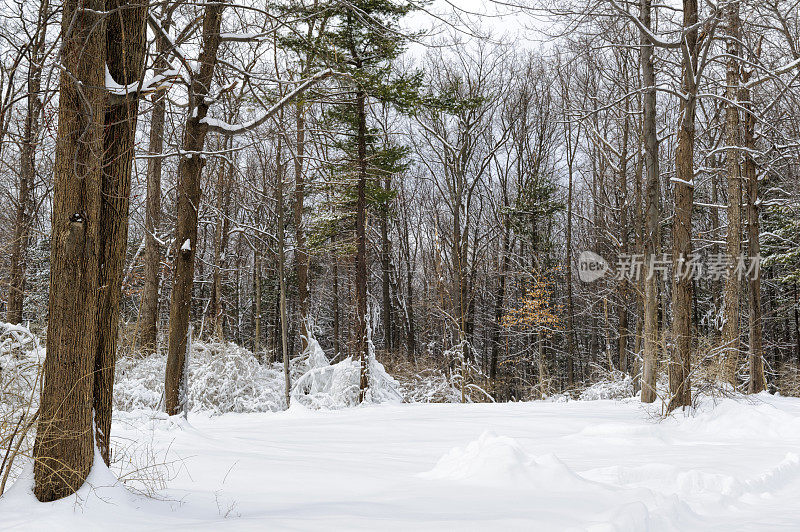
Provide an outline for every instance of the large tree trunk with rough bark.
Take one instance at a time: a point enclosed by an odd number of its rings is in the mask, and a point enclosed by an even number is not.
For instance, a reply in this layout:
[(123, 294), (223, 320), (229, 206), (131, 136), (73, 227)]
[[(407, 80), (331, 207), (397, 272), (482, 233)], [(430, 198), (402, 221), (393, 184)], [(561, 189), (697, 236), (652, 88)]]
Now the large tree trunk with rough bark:
[(450, 295), (452, 306), (451, 314), (455, 321), (455, 327), (453, 333), (453, 343), (460, 343), (465, 339), (466, 306), (465, 293), (464, 287), (466, 274), (465, 272), (466, 260), (461, 250), (465, 250), (461, 242), (467, 237), (462, 237), (461, 212), (461, 195), (456, 192), (456, 199), (453, 203), (454, 207), (452, 224), (453, 234), (451, 245), (451, 270), (453, 274), (453, 287)]
[(682, 69), (682, 92), (684, 96), (681, 100), (678, 127), (678, 140), (676, 152), (676, 176), (674, 184), (673, 256), (672, 303), (673, 320), (672, 325), (672, 347), (669, 368), (670, 398), (668, 410), (691, 405), (691, 387), (690, 372), (692, 348), (692, 280), (685, 270), (692, 251), (691, 230), (694, 187), (694, 162), (693, 153), (695, 133), (695, 119), (697, 92), (696, 81), (698, 30), (697, 32), (698, 9), (696, 0), (683, 0), (683, 23), (685, 34), (681, 49), (683, 54)]
[[(656, 123), (656, 98), (655, 77), (653, 60), (654, 46), (646, 36), (642, 34), (641, 61), (643, 96), (643, 131), (645, 160), (644, 164), (646, 174), (644, 246), (644, 254), (646, 264), (660, 252), (659, 224), (660, 220), (660, 187), (658, 141)], [(647, 403), (653, 403), (656, 398), (656, 377), (658, 358), (659, 335), (658, 324), (658, 279), (654, 272), (647, 270), (644, 281), (643, 338), (644, 351), (641, 389), (641, 401)], [(641, 0), (641, 21), (647, 28), (651, 28), (651, 0)]]
[(220, 27), (224, 3), (211, 3), (206, 6), (203, 20), (202, 49), (199, 59), (199, 70), (192, 79), (190, 90), (191, 97), (183, 141), (183, 150), (186, 155), (179, 161), (177, 195), (177, 224), (175, 236), (174, 275), (170, 306), (169, 343), (165, 383), (165, 405), (167, 414), (177, 414), (183, 411), (182, 386), (184, 379), (194, 272), (194, 260), (197, 246), (198, 212), (201, 192), (200, 179), (205, 159), (198, 154), (204, 150), (207, 128), (204, 119), (208, 112), (209, 103), (205, 98), (209, 92), (217, 60), (217, 52), (220, 42)]
[(740, 44), (739, 1), (735, 0), (726, 6), (727, 32), (726, 42), (728, 58), (727, 62), (725, 132), (728, 203), (727, 216), (728, 226), (726, 242), (726, 248), (728, 260), (727, 277), (725, 282), (723, 300), (722, 354), (723, 379), (734, 387), (738, 384), (737, 379), (740, 345), (739, 315), (741, 280), (736, 271), (736, 266), (741, 253), (741, 243), (742, 221), (741, 208), (743, 187), (741, 178), (740, 155), (741, 138), (738, 102), (740, 78)]
[[(115, 360), (119, 333), (119, 318), (123, 276), (127, 244), (132, 162), (134, 153), (135, 130), (139, 101), (138, 95), (132, 94), (120, 99), (112, 100), (105, 112), (104, 146), (102, 176), (99, 277), (100, 289), (98, 307), (98, 341), (95, 368), (94, 413), (96, 428), (96, 444), (106, 464), (110, 463), (110, 438)], [(144, 70), (147, 2), (143, 0), (132, 2), (108, 0), (105, 7), (110, 14), (107, 18), (106, 60), (108, 72), (118, 85), (128, 86), (139, 81)]]
[(568, 315), (567, 320), (567, 382), (570, 387), (575, 384), (575, 373), (574, 362), (576, 353), (575, 336), (574, 311), (572, 262), (573, 220), (573, 198), (574, 188), (573, 171), (574, 151), (568, 154), (568, 185), (567, 208), (566, 249), (566, 268), (567, 302)]
[(105, 12), (105, 2), (88, 0), (79, 5), (77, 0), (64, 2), (62, 19), (63, 45), (61, 56), (63, 69), (60, 80), (59, 113), (54, 179), (51, 239), (51, 262), (47, 348), (34, 453), (35, 496), (41, 501), (52, 501), (72, 494), (82, 485), (92, 465), (94, 451), (92, 413), (95, 360), (98, 342), (97, 333), (99, 282), (101, 178), (103, 153), (103, 112), (105, 105), (105, 19), (97, 14)]

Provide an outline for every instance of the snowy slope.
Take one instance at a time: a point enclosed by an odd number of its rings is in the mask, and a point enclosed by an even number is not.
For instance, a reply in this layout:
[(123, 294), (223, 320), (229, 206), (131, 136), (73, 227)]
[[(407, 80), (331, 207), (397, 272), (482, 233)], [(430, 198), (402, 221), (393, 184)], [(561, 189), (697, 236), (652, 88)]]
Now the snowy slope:
[(633, 402), (602, 401), (557, 403), (382, 405), (336, 411), (293, 410), (280, 413), (230, 414), (214, 417), (190, 416), (188, 424), (153, 418), (153, 413), (121, 413), (113, 426), (119, 445), (152, 440), (156, 457), (179, 458), (177, 474), (159, 501), (132, 495), (114, 483), (108, 471), (94, 469), (90, 483), (75, 497), (46, 505), (36, 504), (29, 492), (30, 480), (17, 482), (0, 502), (0, 528), (24, 530), (100, 529), (113, 530), (597, 530), (800, 530), (800, 458), (800, 400), (762, 395), (750, 402), (727, 401), (687, 418), (658, 419)]

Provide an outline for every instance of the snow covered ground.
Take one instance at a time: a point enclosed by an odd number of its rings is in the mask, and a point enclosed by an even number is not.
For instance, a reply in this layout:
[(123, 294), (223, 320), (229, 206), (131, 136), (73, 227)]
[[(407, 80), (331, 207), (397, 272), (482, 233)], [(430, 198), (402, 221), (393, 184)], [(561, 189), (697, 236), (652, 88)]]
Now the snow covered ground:
[(175, 475), (157, 500), (134, 495), (117, 485), (108, 471), (95, 467), (88, 483), (76, 496), (43, 506), (32, 499), (29, 480), (18, 481), (0, 501), (0, 528), (24, 530), (100, 529), (109, 530), (587, 530), (800, 530), (800, 400), (761, 395), (749, 402), (727, 400), (712, 408), (708, 404), (693, 416), (660, 420), (634, 402), (603, 401), (554, 403), (378, 405), (334, 411), (293, 410), (276, 413), (228, 414), (212, 417), (191, 414), (188, 423), (156, 418), (151, 412), (120, 413), (113, 427), (118, 446), (152, 454), (154, 460), (177, 460)]

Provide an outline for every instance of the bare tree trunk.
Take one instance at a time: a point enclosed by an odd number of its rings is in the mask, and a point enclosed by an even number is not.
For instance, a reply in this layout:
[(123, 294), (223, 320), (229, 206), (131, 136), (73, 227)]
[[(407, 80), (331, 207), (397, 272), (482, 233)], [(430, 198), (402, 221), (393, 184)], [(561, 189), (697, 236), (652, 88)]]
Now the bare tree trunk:
[(567, 169), (568, 177), (566, 235), (566, 258), (565, 256), (567, 299), (567, 358), (566, 362), (567, 376), (567, 383), (570, 388), (575, 384), (575, 371), (576, 345), (574, 313), (573, 274), (572, 266), (573, 230), (574, 164), (582, 127), (578, 123), (576, 136), (573, 140), (573, 128), (571, 120), (569, 78), (560, 76), (562, 98)]
[(670, 392), (669, 410), (691, 405), (691, 390), (690, 371), (692, 348), (691, 324), (692, 312), (692, 279), (682, 272), (684, 261), (688, 261), (692, 250), (691, 220), (692, 216), (694, 184), (693, 152), (695, 132), (695, 114), (697, 94), (695, 79), (698, 58), (697, 47), (698, 32), (696, 26), (698, 18), (697, 0), (683, 0), (683, 23), (685, 34), (681, 49), (683, 54), (682, 69), (682, 92), (685, 96), (681, 99), (679, 119), (678, 140), (676, 152), (676, 180), (674, 188), (673, 251), (672, 308), (673, 313), (672, 332), (673, 347), (669, 370)]
[[(749, 89), (743, 89), (741, 96), (745, 111), (743, 144), (745, 149), (744, 160), (744, 179), (747, 184), (748, 246), (748, 257), (750, 261), (760, 261), (758, 176), (752, 154), (755, 150), (755, 129), (756, 119), (752, 111), (752, 105)], [(759, 393), (765, 389), (765, 382), (762, 340), (761, 285), (760, 269), (751, 273), (748, 280), (749, 288), (749, 305), (750, 309), (749, 320), (749, 374), (748, 393)]]
[(367, 174), (366, 145), (366, 95), (363, 89), (357, 87), (355, 98), (357, 117), (357, 156), (358, 172), (357, 191), (355, 285), (356, 299), (356, 351), (360, 360), (360, 381), (358, 403), (362, 402), (366, 397), (368, 386), (368, 355), (367, 332), (367, 280), (366, 245), (366, 196)]
[[(478, 224), (475, 224), (472, 241), (474, 244), (472, 247), (471, 267), (465, 283), (465, 296), (469, 295), (472, 288), (475, 284), (475, 279), (477, 275), (477, 267), (478, 263), (477, 256)], [(467, 297), (467, 308), (465, 322), (465, 335), (471, 347), (475, 342), (474, 337), (475, 327), (476, 301), (476, 297)], [(474, 350), (470, 347), (466, 353), (474, 362)]]
[[(144, 273), (144, 285), (142, 294), (140, 323), (141, 349), (144, 354), (156, 352), (157, 346), (162, 252), (161, 245), (157, 236), (161, 221), (161, 186), (162, 160), (160, 156), (163, 152), (167, 89), (162, 89), (155, 92), (151, 99), (153, 105), (149, 138), (148, 154), (152, 156), (147, 161), (147, 185), (145, 228)], [(167, 54), (169, 45), (161, 37), (157, 45), (158, 55)], [(163, 71), (166, 66), (166, 61), (161, 61), (158, 71)], [(170, 22), (168, 18), (164, 23), (165, 30), (169, 28)]]
[[(459, 189), (456, 193), (456, 198), (453, 204), (453, 233), (451, 247), (451, 257), (453, 276), (453, 290), (451, 295), (452, 303), (452, 314), (456, 323), (456, 329), (454, 333), (454, 343), (461, 343), (465, 338), (466, 302), (464, 286), (465, 282), (465, 274), (466, 258), (463, 253), (464, 249), (461, 222), (461, 200), (460, 185), (455, 186)], [(464, 355), (466, 358), (466, 345), (464, 345)]]
[(257, 357), (261, 347), (260, 341), (261, 337), (262, 288), (261, 267), (261, 255), (259, 250), (255, 248), (254, 253), (253, 280), (254, 296), (254, 352)]
[(406, 298), (405, 307), (407, 327), (406, 335), (407, 355), (411, 360), (415, 360), (416, 348), (416, 338), (414, 318), (414, 303), (412, 263), (412, 256), (410, 247), (409, 228), (408, 220), (409, 216), (407, 201), (404, 201), (403, 208), (404, 213), (403, 220), (403, 236), (405, 248)]
[(165, 397), (166, 413), (173, 415), (183, 411), (182, 393), (181, 386), (185, 369), (186, 351), (188, 338), (194, 270), (194, 260), (197, 246), (198, 212), (201, 197), (200, 178), (205, 159), (197, 155), (204, 150), (207, 127), (202, 121), (207, 115), (209, 103), (204, 99), (208, 94), (217, 60), (217, 52), (220, 42), (220, 27), (224, 3), (211, 3), (206, 6), (203, 19), (202, 48), (199, 58), (199, 70), (192, 79), (190, 90), (191, 97), (183, 141), (183, 151), (189, 155), (181, 158), (178, 169), (177, 206), (177, 223), (175, 239), (174, 276), (170, 307), (169, 346), (165, 382)]
[(497, 395), (496, 384), (499, 358), (500, 326), (502, 318), (507, 273), (510, 250), (510, 222), (508, 218), (508, 214), (505, 214), (503, 229), (503, 236), (500, 253), (499, 266), (499, 276), (497, 290), (495, 296), (495, 305), (494, 320), (492, 324), (491, 356), (489, 368), (489, 377), (492, 383), (493, 393)]
[(797, 280), (793, 283), (794, 301), (794, 317), (795, 339), (795, 354), (798, 365), (800, 365), (800, 294), (798, 290), (798, 282)]
[(40, 130), (40, 118), (42, 111), (42, 102), (40, 98), (43, 58), (48, 19), (50, 11), (49, 0), (42, 0), (39, 9), (36, 31), (29, 53), (29, 62), (27, 78), (27, 108), (23, 136), (20, 149), (20, 169), (15, 222), (10, 261), (10, 281), (6, 321), (13, 324), (22, 323), (25, 286), (26, 257), (34, 206), (33, 198), (35, 174), (35, 152)]
[[(710, 252), (718, 256), (720, 250), (721, 230), (719, 216), (719, 207), (710, 208), (709, 218), (711, 233), (710, 238), (715, 242), (711, 245)], [(715, 155), (712, 159), (711, 163), (712, 169), (710, 173), (711, 189), (711, 203), (716, 206), (720, 205), (719, 193), (721, 172), (719, 169), (722, 163), (721, 158)], [(711, 293), (714, 294), (714, 304), (720, 304), (724, 290), (724, 280), (720, 279), (711, 279)], [(722, 310), (720, 305), (717, 310)]]
[[(656, 98), (655, 77), (653, 60), (654, 46), (646, 36), (641, 36), (641, 63), (643, 94), (643, 131), (645, 155), (646, 191), (644, 250), (645, 261), (650, 262), (660, 251), (659, 223), (660, 219), (660, 193), (659, 152), (656, 121)], [(645, 403), (653, 403), (656, 398), (656, 378), (658, 358), (659, 335), (658, 318), (658, 280), (654, 272), (648, 269), (644, 283), (644, 321), (643, 326), (644, 346), (641, 401)], [(647, 28), (651, 28), (651, 0), (641, 0), (641, 21)]]
[[(385, 348), (392, 350), (393, 346), (393, 335), (390, 286), (390, 262), (389, 247), (388, 224), (388, 213), (389, 207), (388, 202), (381, 205), (380, 218), (381, 250), (382, 288), (382, 319), (384, 326)], [(390, 185), (390, 179), (386, 178), (385, 188), (388, 192)]]
[[(623, 131), (622, 146), (620, 154), (619, 186), (621, 195), (620, 207), (621, 255), (629, 254), (629, 245), (627, 175), (628, 144), (629, 136), (629, 99), (626, 99), (624, 109), (625, 114)], [(619, 370), (624, 373), (629, 373), (627, 356), (628, 342), (628, 314), (627, 303), (629, 292), (628, 279), (623, 277), (620, 282), (618, 288), (619, 299), (618, 310), (619, 338), (618, 350)], [(627, 72), (625, 78), (627, 87)]]
[(106, 96), (104, 89), (106, 56), (105, 19), (97, 14), (106, 12), (105, 2), (98, 0), (68, 0), (63, 4), (62, 25), (63, 45), (61, 59), (63, 68), (60, 80), (59, 114), (54, 173), (47, 355), (44, 364), (39, 418), (34, 451), (34, 492), (39, 501), (52, 501), (72, 494), (82, 485), (92, 465), (94, 451), (92, 417), (94, 372), (98, 343), (99, 245), (103, 135), (103, 121)]
[(299, 100), (296, 107), (296, 151), (294, 159), (295, 183), (294, 219), (295, 225), (295, 269), (298, 287), (299, 323), (301, 342), (301, 352), (306, 350), (308, 333), (307, 329), (308, 309), (308, 278), (309, 258), (306, 248), (306, 240), (303, 222), (303, 216), (305, 192), (304, 163), (305, 137), (305, 111), (303, 101)]
[(28, 118), (26, 118), (25, 133), (26, 140), (22, 143), (15, 221), (9, 266), (10, 276), (6, 321), (13, 324), (18, 324), (22, 322), (25, 285), (26, 253), (29, 242), (29, 237), (31, 218), (31, 199), (33, 186), (35, 150), (28, 147), (29, 140), (30, 104), (29, 102)]
[[(392, 313), (392, 339), (393, 337), (392, 344), (395, 350), (400, 349), (403, 342), (403, 321), (400, 317), (400, 313), (393, 310)], [(393, 303), (393, 308), (399, 309), (401, 308), (400, 281), (399, 277), (400, 273), (398, 264), (397, 274), (394, 280), (390, 278), (391, 300)]]
[(416, 357), (416, 329), (414, 317), (414, 302), (413, 279), (410, 251), (406, 261), (406, 295), (407, 335), (406, 339), (408, 355), (413, 361)]
[[(280, 282), (279, 278), (276, 274), (273, 289), (273, 294), (275, 294), (273, 305), (273, 309), (271, 326), (272, 332), (272, 340), (270, 343), (273, 353), (275, 362), (279, 362), (281, 359), (278, 355), (280, 349), (281, 333), (280, 292)], [(273, 257), (275, 261), (275, 271), (277, 271), (279, 267), (278, 261), (279, 259), (278, 254), (276, 251)]]
[(608, 305), (608, 299), (604, 297), (603, 301), (604, 319), (605, 337), (606, 343), (605, 350), (607, 362), (607, 367), (609, 371), (613, 371), (614, 367), (612, 355), (611, 338), (611, 325), (609, 320)]
[(726, 167), (728, 191), (728, 201), (727, 218), (728, 222), (727, 239), (728, 268), (724, 289), (722, 338), (723, 379), (734, 387), (737, 385), (737, 373), (740, 349), (739, 316), (741, 281), (736, 271), (736, 265), (741, 252), (741, 220), (742, 184), (740, 162), (740, 151), (741, 141), (738, 102), (740, 79), (740, 41), (739, 0), (733, 0), (727, 6), (727, 52), (728, 56), (726, 86), (726, 115), (725, 125)]
[(340, 353), (340, 334), (339, 288), (338, 257), (334, 250), (333, 257), (332, 271), (333, 283), (333, 336), (334, 356), (338, 356)]
[(281, 352), (284, 371), (285, 399), (287, 409), (289, 408), (291, 400), (290, 354), (288, 348), (288, 323), (286, 299), (285, 268), (285, 224), (283, 191), (284, 183), (284, 167), (281, 160), (282, 146), (279, 138), (276, 153), (276, 209), (278, 213), (278, 255), (279, 313)]
[[(645, 219), (644, 215), (643, 186), (644, 157), (643, 150), (643, 137), (640, 137), (637, 149), (638, 153), (634, 175), (634, 207), (635, 249), (637, 254), (643, 255), (644, 245), (644, 227)], [(633, 361), (631, 371), (633, 378), (633, 386), (634, 394), (641, 393), (641, 380), (642, 366), (640, 362), (640, 355), (643, 351), (644, 294), (644, 279), (640, 276), (636, 281), (636, 327), (634, 335), (634, 345), (633, 350), (636, 355)], [(641, 101), (638, 109), (641, 113)]]
[(544, 336), (542, 332), (538, 332), (536, 341), (538, 354), (537, 358), (538, 364), (540, 398), (544, 398), (548, 396), (550, 392), (549, 381), (549, 377), (547, 367), (547, 362), (545, 358), (544, 340)]
[[(127, 245), (132, 163), (134, 153), (135, 131), (139, 102), (138, 95), (130, 95), (120, 102), (112, 102), (105, 110), (105, 120), (101, 202), (100, 253), (99, 275), (100, 291), (98, 309), (98, 342), (94, 378), (94, 413), (96, 429), (96, 444), (106, 464), (110, 464), (110, 438), (115, 360), (119, 333), (119, 313)], [(106, 9), (110, 14), (107, 20), (107, 70), (119, 85), (127, 86), (140, 80), (144, 71), (147, 1), (126, 2), (119, 0), (107, 0)]]
[[(225, 209), (226, 205), (225, 197), (227, 188), (225, 182), (227, 162), (223, 159), (219, 161), (216, 189), (215, 207), (216, 211), (216, 219), (213, 246), (213, 255), (214, 267), (212, 277), (212, 290), (209, 308), (212, 326), (212, 335), (219, 341), (223, 341), (223, 329), (222, 288), (222, 277), (225, 237), (224, 232), (227, 226)], [(222, 146), (223, 151), (230, 146), (230, 137), (223, 139)]]
[(574, 361), (576, 353), (575, 337), (574, 314), (573, 279), (572, 270), (573, 204), (573, 194), (574, 190), (573, 179), (573, 157), (568, 153), (568, 190), (567, 207), (566, 264), (567, 304), (568, 311), (567, 324), (568, 328), (567, 333), (567, 381), (569, 386), (573, 386), (575, 383)]

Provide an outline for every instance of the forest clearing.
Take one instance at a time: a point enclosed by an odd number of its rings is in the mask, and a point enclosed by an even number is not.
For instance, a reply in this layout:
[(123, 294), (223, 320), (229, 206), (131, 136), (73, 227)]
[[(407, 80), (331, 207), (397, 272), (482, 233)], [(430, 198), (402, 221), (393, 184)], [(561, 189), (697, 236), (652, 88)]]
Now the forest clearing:
[(236, 0), (0, 0), (0, 528), (245, 529), (800, 530), (800, 516), (790, 496), (800, 485), (800, 8), (795, 0)]

